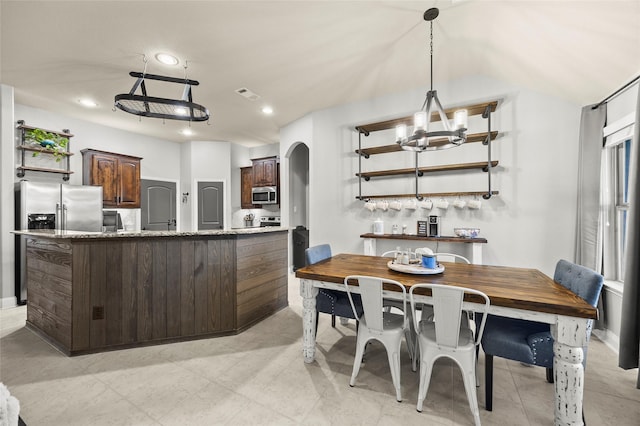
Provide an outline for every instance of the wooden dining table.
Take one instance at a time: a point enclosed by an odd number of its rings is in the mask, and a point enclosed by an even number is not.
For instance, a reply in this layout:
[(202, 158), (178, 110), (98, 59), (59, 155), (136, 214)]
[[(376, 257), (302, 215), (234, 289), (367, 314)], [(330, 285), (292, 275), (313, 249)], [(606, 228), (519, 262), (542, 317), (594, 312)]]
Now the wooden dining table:
[[(584, 387), (583, 348), (588, 342), (588, 321), (597, 318), (597, 309), (543, 273), (535, 269), (442, 262), (444, 272), (437, 274), (412, 274), (394, 271), (388, 267), (391, 258), (351, 254), (338, 254), (329, 259), (298, 269), (295, 274), (300, 280), (300, 293), (303, 299), (303, 356), (306, 363), (315, 362), (315, 348), (316, 296), (320, 287), (346, 292), (343, 279), (350, 275), (362, 275), (379, 277), (398, 281), (409, 290), (412, 285), (420, 283), (429, 283), (460, 286), (482, 291), (491, 299), (489, 314), (536, 321), (550, 324), (551, 331), (554, 338), (555, 406), (555, 425), (582, 425), (582, 406)], [(389, 288), (384, 290), (384, 298), (402, 300), (402, 293)], [(431, 303), (431, 295), (426, 292), (416, 297), (417, 302)], [(476, 302), (472, 299), (465, 299), (465, 307), (471, 311)], [(357, 286), (351, 291), (358, 292)]]

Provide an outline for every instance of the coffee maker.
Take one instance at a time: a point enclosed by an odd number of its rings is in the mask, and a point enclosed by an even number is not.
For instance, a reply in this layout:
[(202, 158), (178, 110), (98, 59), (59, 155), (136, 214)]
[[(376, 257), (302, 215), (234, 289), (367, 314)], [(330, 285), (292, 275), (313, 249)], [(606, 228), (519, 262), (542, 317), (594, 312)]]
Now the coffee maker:
[(440, 237), (440, 217), (438, 216), (432, 215), (428, 217), (427, 236), (432, 237)]

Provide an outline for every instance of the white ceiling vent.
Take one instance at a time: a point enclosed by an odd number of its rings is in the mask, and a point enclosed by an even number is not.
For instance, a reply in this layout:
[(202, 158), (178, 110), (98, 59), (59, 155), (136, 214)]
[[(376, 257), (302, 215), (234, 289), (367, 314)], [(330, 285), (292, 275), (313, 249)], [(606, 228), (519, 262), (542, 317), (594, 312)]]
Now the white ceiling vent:
[(260, 97), (260, 96), (254, 93), (250, 90), (246, 88), (242, 88), (236, 89), (235, 92), (245, 98), (251, 101), (255, 101), (261, 98)]

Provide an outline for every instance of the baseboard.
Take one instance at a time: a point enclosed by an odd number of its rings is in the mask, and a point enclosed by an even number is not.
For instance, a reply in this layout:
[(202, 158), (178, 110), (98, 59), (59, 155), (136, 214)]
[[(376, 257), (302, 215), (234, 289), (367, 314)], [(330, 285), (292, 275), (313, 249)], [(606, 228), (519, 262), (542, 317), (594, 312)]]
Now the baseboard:
[(594, 335), (612, 350), (617, 354), (619, 353), (619, 336), (616, 335), (609, 330), (605, 329), (603, 330), (595, 329), (591, 331), (593, 335)]
[(9, 297), (0, 299), (0, 309), (7, 309), (16, 307), (17, 305), (15, 296), (11, 296), (13, 297)]

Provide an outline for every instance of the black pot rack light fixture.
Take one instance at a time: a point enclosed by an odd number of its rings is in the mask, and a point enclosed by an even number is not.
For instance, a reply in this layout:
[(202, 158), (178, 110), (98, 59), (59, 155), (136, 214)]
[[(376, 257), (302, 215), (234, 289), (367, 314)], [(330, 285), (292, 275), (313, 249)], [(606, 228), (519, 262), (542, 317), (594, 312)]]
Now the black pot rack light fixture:
[[(114, 101), (114, 107), (135, 115), (147, 117), (196, 122), (205, 121), (209, 119), (210, 115), (207, 108), (194, 102), (192, 98), (192, 86), (200, 85), (198, 81), (185, 78), (177, 78), (146, 73), (146, 57), (145, 60), (145, 72), (130, 72), (129, 75), (137, 79), (129, 93), (116, 95)], [(183, 94), (181, 99), (171, 99), (148, 96), (144, 79), (171, 83), (184, 84)], [(140, 87), (141, 95), (134, 93)]]
[[(420, 111), (414, 113), (413, 133), (407, 136), (407, 127), (404, 123), (396, 126), (396, 141), (404, 150), (416, 152), (440, 150), (459, 146), (466, 142), (467, 120), (467, 110), (463, 109), (454, 112), (454, 122), (451, 124), (437, 96), (437, 91), (433, 89), (433, 21), (439, 14), (439, 9), (431, 8), (423, 13), (424, 20), (430, 23), (430, 88)], [(444, 130), (429, 131), (429, 125), (433, 115), (437, 113), (443, 125)], [(447, 143), (430, 145), (431, 139), (446, 137)]]

